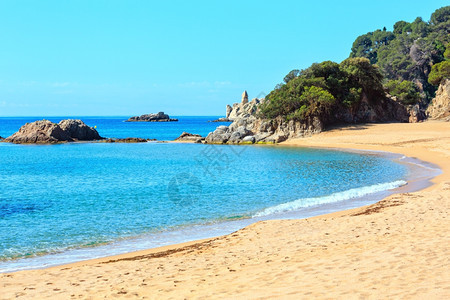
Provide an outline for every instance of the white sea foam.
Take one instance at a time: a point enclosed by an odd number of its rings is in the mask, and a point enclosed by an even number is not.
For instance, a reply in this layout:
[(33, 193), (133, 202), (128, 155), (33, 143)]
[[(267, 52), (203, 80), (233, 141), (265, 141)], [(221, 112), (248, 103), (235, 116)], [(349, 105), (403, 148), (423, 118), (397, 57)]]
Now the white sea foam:
[(312, 198), (304, 198), (289, 202), (270, 207), (263, 210), (255, 214), (253, 217), (261, 217), (285, 212), (297, 210), (302, 208), (328, 203), (332, 203), (357, 198), (376, 193), (397, 188), (406, 184), (408, 182), (401, 180), (396, 181), (384, 183), (358, 188), (351, 189), (346, 191), (340, 192), (325, 196)]

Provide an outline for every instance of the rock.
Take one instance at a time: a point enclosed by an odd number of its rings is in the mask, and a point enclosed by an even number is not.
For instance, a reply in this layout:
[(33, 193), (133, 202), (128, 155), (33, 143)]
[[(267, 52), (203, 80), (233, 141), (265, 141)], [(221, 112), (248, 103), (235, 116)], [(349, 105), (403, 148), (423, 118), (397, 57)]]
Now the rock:
[(229, 105), (227, 105), (226, 108), (226, 118), (228, 119), (230, 114), (232, 110), (232, 107)]
[(233, 122), (227, 118), (218, 118), (220, 119), (213, 120), (211, 121), (207, 121), (210, 122)]
[(200, 135), (196, 134), (186, 133), (188, 132), (183, 132), (179, 137), (175, 139), (175, 141), (184, 142), (190, 142), (197, 143), (201, 143), (205, 138)]
[(159, 112), (156, 114), (146, 114), (139, 116), (135, 116), (130, 118), (125, 122), (169, 122), (178, 121), (178, 119), (171, 119), (168, 115), (163, 112)]
[(443, 119), (448, 120), (450, 116), (450, 79), (445, 79), (439, 86), (437, 93), (436, 91), (436, 96), (432, 100), (429, 105), (426, 111), (427, 116), (431, 119)]
[(245, 90), (242, 95), (241, 98), (241, 104), (247, 104), (248, 102), (248, 95), (246, 90)]
[(243, 138), (242, 141), (244, 143), (250, 143), (254, 144), (256, 142), (256, 138), (253, 136), (247, 136)]
[(143, 143), (151, 141), (156, 141), (156, 139), (151, 139), (137, 138), (130, 137), (126, 138), (112, 138), (106, 139), (103, 141), (101, 142), (110, 143)]
[(7, 142), (18, 143), (33, 143), (44, 144), (65, 142), (101, 140), (102, 138), (95, 129), (86, 125), (82, 120), (68, 120), (63, 120), (58, 124), (45, 120), (37, 121), (23, 125), (19, 130), (11, 136), (4, 140)]
[(424, 121), (427, 118), (424, 110), (420, 108), (419, 104), (415, 104), (417, 105), (411, 105), (407, 106), (407, 112), (409, 113), (409, 117), (408, 122), (411, 123), (415, 123)]
[(234, 103), (232, 107), (228, 105), (227, 108), (227, 118), (232, 121), (246, 116), (247, 115), (253, 115), (257, 112), (257, 107), (261, 101), (260, 99), (254, 98), (252, 101), (248, 102), (248, 97), (247, 95), (247, 100), (243, 101), (240, 102), (242, 103)]
[(60, 128), (66, 132), (72, 139), (80, 141), (87, 141), (98, 140), (102, 139), (95, 128), (87, 126), (83, 121), (71, 119), (66, 119), (68, 120), (63, 120), (59, 122)]
[(30, 144), (32, 143), (43, 144), (65, 142), (69, 142), (73, 141), (73, 140), (66, 131), (63, 130), (59, 125), (54, 123), (47, 120), (42, 120), (29, 123), (27, 123), (20, 128), (18, 132), (15, 133), (11, 136), (5, 139), (6, 142), (21, 144), (26, 143)]

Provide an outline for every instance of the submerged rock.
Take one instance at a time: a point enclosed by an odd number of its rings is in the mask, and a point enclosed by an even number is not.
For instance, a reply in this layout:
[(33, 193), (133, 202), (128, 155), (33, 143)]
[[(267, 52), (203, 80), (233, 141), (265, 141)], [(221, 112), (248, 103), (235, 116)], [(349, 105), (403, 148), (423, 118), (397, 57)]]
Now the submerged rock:
[(103, 142), (108, 143), (143, 143), (151, 141), (156, 141), (156, 139), (151, 139), (137, 138), (129, 137), (127, 138), (109, 138), (104, 140)]
[(155, 114), (146, 114), (139, 116), (135, 116), (130, 118), (125, 122), (169, 122), (178, 121), (178, 119), (171, 119), (168, 115), (163, 112), (159, 112)]
[(184, 142), (190, 142), (197, 143), (201, 143), (205, 138), (200, 135), (196, 134), (186, 133), (188, 132), (183, 132), (179, 137), (175, 139), (175, 141)]

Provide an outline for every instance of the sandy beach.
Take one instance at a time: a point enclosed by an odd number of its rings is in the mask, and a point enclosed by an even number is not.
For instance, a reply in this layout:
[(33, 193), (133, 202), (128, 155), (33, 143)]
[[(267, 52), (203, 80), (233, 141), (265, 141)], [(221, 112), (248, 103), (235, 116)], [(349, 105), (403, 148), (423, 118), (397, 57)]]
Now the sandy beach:
[(429, 121), (422, 123), (368, 124), (334, 129), (306, 138), (288, 141), (284, 145), (315, 147), (378, 150), (402, 154), (438, 165), (444, 172), (435, 178), (432, 186), (414, 193), (395, 194), (373, 205), (302, 220), (279, 220), (258, 222), (230, 235), (211, 239), (39, 270), (25, 271), (0, 275), (0, 299), (50, 298), (55, 299), (107, 299), (116, 298), (143, 299), (280, 298), (303, 299), (317, 298), (334, 299), (386, 298), (417, 299), (450, 299), (450, 222), (448, 216), (450, 205), (450, 122)]

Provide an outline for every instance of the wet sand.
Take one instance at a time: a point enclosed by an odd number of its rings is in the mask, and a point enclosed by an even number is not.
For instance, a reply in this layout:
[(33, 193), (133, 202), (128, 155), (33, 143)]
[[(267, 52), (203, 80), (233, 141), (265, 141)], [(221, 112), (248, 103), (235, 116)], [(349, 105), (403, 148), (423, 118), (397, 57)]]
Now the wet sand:
[(129, 298), (143, 299), (226, 298), (337, 298), (346, 299), (367, 298), (450, 299), (450, 242), (448, 213), (450, 206), (450, 122), (430, 122), (414, 124), (373, 124), (333, 129), (311, 137), (289, 141), (285, 145), (334, 148), (377, 150), (399, 153), (438, 165), (444, 172), (433, 180), (433, 185), (421, 191), (393, 195), (373, 205), (302, 220), (279, 220), (258, 222), (227, 236), (50, 268), (6, 274), (0, 274), (0, 299), (25, 298), (80, 299)]

